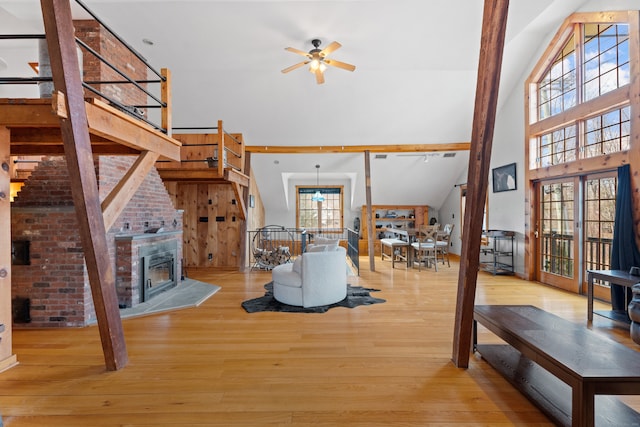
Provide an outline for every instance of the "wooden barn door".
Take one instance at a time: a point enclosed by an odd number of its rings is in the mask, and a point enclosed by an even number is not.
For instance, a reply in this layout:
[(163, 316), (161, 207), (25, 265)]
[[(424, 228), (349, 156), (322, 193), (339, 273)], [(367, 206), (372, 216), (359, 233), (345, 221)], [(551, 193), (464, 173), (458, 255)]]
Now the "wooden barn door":
[(179, 183), (176, 187), (176, 208), (184, 210), (183, 251), (185, 267), (210, 267), (228, 269), (236, 269), (240, 267), (241, 259), (240, 249), (241, 221), (239, 214), (239, 205), (231, 185), (227, 184), (202, 183), (198, 184), (188, 183)]

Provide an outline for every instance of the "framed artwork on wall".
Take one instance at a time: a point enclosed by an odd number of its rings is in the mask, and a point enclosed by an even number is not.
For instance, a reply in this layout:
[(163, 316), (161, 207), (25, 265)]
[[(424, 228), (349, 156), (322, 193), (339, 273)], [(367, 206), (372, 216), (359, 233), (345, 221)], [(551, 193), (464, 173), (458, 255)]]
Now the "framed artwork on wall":
[(516, 171), (516, 163), (509, 164), (500, 167), (492, 169), (493, 189), (494, 194), (498, 192), (517, 190)]

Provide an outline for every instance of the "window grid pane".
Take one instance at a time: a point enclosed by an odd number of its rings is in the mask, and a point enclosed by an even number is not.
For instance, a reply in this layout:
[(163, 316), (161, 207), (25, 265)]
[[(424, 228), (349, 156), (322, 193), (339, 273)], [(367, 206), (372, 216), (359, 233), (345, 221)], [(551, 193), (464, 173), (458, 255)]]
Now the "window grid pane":
[(585, 24), (584, 29), (584, 81), (583, 92), (584, 100), (588, 101), (629, 83), (629, 63), (628, 24)]
[(585, 122), (586, 131), (584, 139), (583, 159), (597, 156), (610, 154), (616, 152), (625, 151), (629, 149), (629, 134), (630, 130), (629, 115), (630, 111), (628, 106), (621, 109), (617, 109), (599, 116), (587, 119)]
[[(313, 231), (322, 230), (342, 230), (343, 209), (342, 206), (342, 187), (328, 187), (322, 188), (300, 186), (298, 189), (298, 222), (297, 227)], [(311, 200), (316, 190), (319, 190), (324, 197), (324, 201), (319, 202)], [(313, 188), (313, 192), (307, 192), (303, 190)], [(339, 188), (339, 193), (334, 191)]]
[(555, 183), (541, 186), (541, 216), (542, 239), (541, 258), (541, 271), (566, 277), (573, 277), (574, 258), (573, 247), (574, 232), (573, 228), (574, 220), (574, 213), (573, 208), (574, 198), (573, 183)]
[(539, 119), (543, 119), (560, 113), (566, 109), (570, 108), (576, 105), (576, 76), (575, 57), (574, 38), (572, 36), (558, 56), (552, 65), (548, 73), (543, 77), (538, 86), (538, 107)]
[(546, 167), (576, 160), (576, 130), (575, 126), (571, 126), (543, 135), (538, 138), (538, 159), (539, 167)]
[(613, 176), (601, 178), (589, 179), (585, 182), (586, 189), (585, 194), (585, 229), (584, 252), (586, 269), (610, 269), (610, 258), (615, 216), (615, 203), (617, 184), (617, 178)]
[[(546, 73), (538, 82), (536, 102), (538, 120), (542, 120), (564, 112), (568, 109), (577, 106), (578, 101), (585, 103), (614, 90), (630, 84), (630, 50), (629, 27), (628, 23), (588, 23), (579, 24), (582, 28), (582, 37), (578, 40), (573, 33), (554, 59)], [(592, 158), (630, 149), (630, 135), (629, 106), (600, 116), (584, 119), (580, 118), (563, 129), (550, 129), (539, 133), (529, 141), (530, 157), (529, 165), (531, 169), (543, 168), (587, 158)], [(581, 44), (583, 55), (582, 64), (576, 64), (576, 47)], [(574, 131), (574, 135), (566, 134), (569, 129)], [(575, 87), (578, 81), (582, 82), (581, 87)]]

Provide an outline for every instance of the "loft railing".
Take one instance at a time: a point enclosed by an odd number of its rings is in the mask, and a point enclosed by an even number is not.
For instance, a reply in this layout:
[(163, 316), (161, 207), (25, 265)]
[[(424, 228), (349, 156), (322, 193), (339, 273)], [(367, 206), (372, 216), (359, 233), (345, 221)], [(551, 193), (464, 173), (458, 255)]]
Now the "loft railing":
[[(114, 107), (146, 123), (156, 129), (170, 135), (171, 121), (171, 102), (168, 95), (170, 91), (170, 72), (166, 69), (158, 70), (148, 63), (143, 56), (114, 31), (80, 0), (73, 0), (84, 10), (106, 31), (114, 38), (146, 68), (145, 74), (153, 74), (158, 78), (134, 78), (88, 45), (85, 41), (76, 38), (76, 42), (83, 58), (86, 54), (97, 59), (99, 63), (106, 65), (117, 78), (110, 80), (83, 80), (82, 84), (86, 91), (105, 101)], [(0, 77), (0, 84), (8, 85), (41, 84), (52, 83), (52, 77), (40, 66), (39, 76), (35, 77), (19, 76), (8, 76)], [(129, 100), (120, 99), (108, 93), (108, 89), (120, 85), (125, 85), (133, 87), (134, 98), (144, 100), (144, 103), (133, 102)], [(46, 38), (46, 34), (0, 34), (0, 41), (7, 40), (42, 40)], [(149, 118), (149, 110), (160, 109), (160, 118), (153, 120)], [(149, 89), (149, 85), (156, 85), (153, 91)]]
[(359, 275), (359, 233), (351, 229), (347, 229), (347, 254), (352, 263), (353, 266), (356, 270), (358, 277)]
[(322, 237), (347, 241), (347, 253), (359, 275), (359, 236), (358, 232), (348, 229), (327, 229), (312, 231), (304, 229), (294, 228), (288, 228), (281, 226), (268, 226), (261, 229), (248, 231), (247, 236), (251, 252), (249, 259), (250, 266), (256, 266), (256, 260), (255, 256), (258, 248), (264, 250), (273, 250), (282, 247), (287, 247), (290, 253), (291, 260), (305, 252), (307, 245), (312, 244), (316, 237)]
[[(158, 169), (195, 169), (210, 168), (217, 169), (222, 177), (225, 168), (230, 168), (243, 174), (245, 149), (241, 134), (233, 135), (224, 130), (221, 119), (216, 127), (173, 127), (172, 132), (182, 144), (181, 151), (181, 161), (159, 160), (157, 164)], [(209, 133), (213, 130), (217, 133)]]

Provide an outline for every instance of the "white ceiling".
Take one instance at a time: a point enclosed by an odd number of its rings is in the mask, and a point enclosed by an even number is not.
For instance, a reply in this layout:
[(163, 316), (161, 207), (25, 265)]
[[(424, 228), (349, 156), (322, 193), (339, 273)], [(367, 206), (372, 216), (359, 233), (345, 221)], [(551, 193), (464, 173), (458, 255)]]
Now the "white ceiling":
[[(221, 118), (227, 131), (243, 133), (247, 145), (357, 145), (464, 143), (470, 140), (478, 60), (483, 0), (227, 0), (166, 1), (162, 0), (85, 0), (86, 4), (111, 27), (149, 60), (155, 68), (169, 67), (173, 78), (173, 126), (213, 126)], [(438, 209), (466, 169), (468, 153), (459, 151), (454, 158), (430, 157), (426, 164), (421, 156), (408, 157), (391, 154), (384, 160), (372, 159), (373, 204), (428, 204)], [(286, 210), (286, 180), (316, 182), (315, 164), (321, 164), (321, 183), (340, 182), (354, 190), (350, 203), (354, 210), (364, 203), (364, 158), (362, 154), (320, 155), (253, 155), (252, 164), (267, 210)], [(513, 90), (522, 91), (521, 82), (529, 72), (534, 58), (543, 50), (565, 16), (589, 3), (584, 0), (511, 1), (500, 94), (503, 101)], [(284, 75), (279, 71), (303, 59), (283, 49), (291, 46), (308, 52), (313, 38), (321, 38), (324, 46), (335, 40), (343, 45), (330, 58), (357, 65), (354, 73), (331, 67), (325, 73), (326, 84), (320, 86), (303, 67)], [(38, 0), (0, 0), (0, 33), (43, 31)], [(11, 61), (10, 47), (0, 43), (0, 54), (9, 64), (3, 75), (18, 69)], [(640, 1), (610, 1), (595, 2), (627, 7), (630, 3), (640, 9)], [(153, 47), (142, 43), (144, 38), (154, 41)]]

